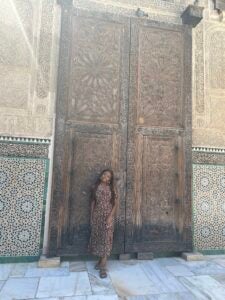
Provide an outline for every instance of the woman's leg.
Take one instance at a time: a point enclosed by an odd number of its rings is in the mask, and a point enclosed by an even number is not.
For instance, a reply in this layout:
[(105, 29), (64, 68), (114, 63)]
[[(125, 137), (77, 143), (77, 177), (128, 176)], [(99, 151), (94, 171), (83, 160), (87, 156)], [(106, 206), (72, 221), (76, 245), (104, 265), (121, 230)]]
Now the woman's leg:
[(98, 270), (100, 269), (101, 262), (102, 258), (100, 256), (96, 264), (95, 265), (95, 269)]
[(100, 267), (101, 265), (104, 269), (106, 266), (107, 260), (107, 256), (105, 256), (101, 258)]
[(100, 277), (102, 278), (106, 278), (107, 276), (106, 270), (107, 256), (105, 256), (101, 258), (100, 271)]

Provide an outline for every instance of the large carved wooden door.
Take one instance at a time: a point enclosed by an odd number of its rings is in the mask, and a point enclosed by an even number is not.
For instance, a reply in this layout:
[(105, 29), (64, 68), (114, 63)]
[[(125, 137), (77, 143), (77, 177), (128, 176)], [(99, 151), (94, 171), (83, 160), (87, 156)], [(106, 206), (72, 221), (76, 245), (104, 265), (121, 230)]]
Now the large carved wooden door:
[(181, 251), (191, 249), (191, 195), (190, 191), (191, 181), (191, 32), (188, 27), (163, 24), (147, 20), (133, 19), (131, 25), (130, 86), (128, 135), (127, 178), (126, 227), (126, 252), (132, 252)]
[(127, 136), (128, 75), (129, 63), (130, 23), (128, 18), (89, 12), (63, 6), (62, 15), (61, 50), (60, 57), (58, 102), (56, 124), (56, 140), (55, 145), (53, 199), (51, 211), (50, 254), (55, 252), (59, 255), (69, 255), (86, 254), (90, 231), (89, 223), (90, 215), (90, 189), (103, 169), (111, 167), (114, 171), (120, 200), (119, 216), (116, 223), (113, 253), (124, 253), (125, 215), (126, 152)]
[(119, 216), (116, 225), (113, 253), (157, 251), (179, 251), (191, 249), (191, 237), (190, 230), (191, 210), (190, 187), (191, 165), (191, 36), (189, 27), (178, 25), (167, 25), (147, 20), (131, 19), (120, 16), (76, 10), (65, 5), (62, 9), (62, 23), (58, 98), (57, 107), (52, 204), (51, 209), (49, 254), (68, 255), (86, 254), (90, 230), (89, 223), (89, 190), (99, 172), (106, 167), (112, 167), (116, 176), (120, 202)]

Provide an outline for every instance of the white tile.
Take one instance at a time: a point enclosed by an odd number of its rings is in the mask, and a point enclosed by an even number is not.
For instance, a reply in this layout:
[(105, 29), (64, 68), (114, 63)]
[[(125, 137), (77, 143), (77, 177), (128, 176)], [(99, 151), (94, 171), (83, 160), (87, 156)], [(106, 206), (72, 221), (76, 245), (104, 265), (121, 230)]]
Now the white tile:
[(4, 285), (0, 293), (0, 299), (3, 300), (12, 298), (13, 299), (25, 299), (34, 298), (38, 285), (39, 279), (37, 278), (9, 278), (5, 284)]
[[(81, 296), (65, 297), (59, 299), (61, 300), (119, 300), (118, 296), (116, 295), (91, 295), (87, 296)], [(44, 299), (39, 299), (42, 300)]]
[(0, 281), (0, 292), (1, 290), (1, 289), (3, 286), (5, 282), (6, 281)]
[(183, 293), (170, 293), (150, 295), (140, 296), (136, 296), (126, 297), (126, 300), (197, 300), (197, 298), (193, 295), (190, 293), (186, 293), (187, 292)]
[(176, 265), (178, 266), (167, 266), (166, 269), (171, 272), (174, 276), (191, 276), (195, 275), (194, 273), (189, 270), (186, 266), (180, 265)]
[(0, 264), (0, 280), (6, 280), (8, 278), (11, 271), (12, 270), (14, 265), (12, 264)]
[(116, 264), (120, 267), (116, 268), (115, 267), (115, 263), (111, 269), (109, 265), (109, 273), (112, 280), (113, 285), (119, 296), (123, 296), (142, 295), (154, 293), (158, 293), (160, 292), (154, 284), (147, 276), (142, 270), (140, 265), (138, 264), (132, 265), (128, 265), (124, 268), (120, 262), (120, 264)]
[(118, 296), (116, 295), (89, 295), (91, 296), (87, 296), (87, 300), (118, 300)]
[(143, 270), (150, 280), (154, 283), (157, 288), (159, 292), (160, 293), (164, 292), (168, 292), (168, 290), (165, 285), (163, 281), (162, 279), (161, 281), (161, 277), (160, 279), (153, 270), (151, 266), (146, 263), (141, 266)]
[(225, 259), (220, 259), (218, 258), (213, 261), (223, 267), (225, 267)]
[(113, 260), (109, 260), (107, 263), (107, 267), (109, 271), (115, 271), (124, 270), (128, 268), (128, 269), (132, 266), (139, 266), (139, 268), (142, 264), (146, 263), (146, 261), (130, 260), (125, 261)]
[(81, 295), (86, 295), (91, 294), (91, 287), (89, 281), (88, 274), (85, 272), (79, 272), (75, 273), (71, 273), (69, 276), (53, 277), (42, 277), (40, 280), (39, 286), (37, 294), (37, 298), (50, 297), (57, 297)]
[(14, 264), (14, 265), (10, 273), (10, 277), (23, 277), (25, 274), (29, 266), (27, 263), (18, 263)]
[(192, 272), (196, 274), (197, 275), (210, 275), (225, 274), (225, 267), (223, 267), (220, 265), (212, 261), (201, 261), (197, 262), (192, 262), (186, 263), (186, 265), (190, 270)]
[[(55, 298), (50, 297), (52, 298), (42, 298), (40, 299), (42, 300), (61, 300), (61, 299), (57, 297), (58, 298), (53, 297)], [(39, 299), (37, 298), (33, 299), (28, 299), (31, 300), (41, 300)]]
[[(74, 296), (70, 297), (65, 297), (59, 299), (61, 300), (87, 300), (87, 296)], [(42, 300), (41, 298), (40, 300)]]
[[(99, 276), (99, 271), (94, 269), (96, 262), (86, 262), (88, 273), (90, 281), (93, 294), (115, 294), (115, 291), (112, 284), (111, 280), (109, 276), (106, 277), (108, 278), (101, 279)], [(108, 271), (107, 272), (108, 274)]]
[(178, 280), (178, 279), (173, 276), (166, 268), (161, 266), (157, 261), (152, 261), (142, 265), (143, 270), (145, 271), (148, 276), (154, 283), (158, 288), (160, 292), (170, 293), (187, 292), (187, 290)]
[(69, 269), (65, 267), (59, 268), (40, 268), (37, 267), (33, 268), (28, 268), (25, 274), (25, 277), (46, 277), (55, 276), (53, 277), (60, 276), (68, 276), (69, 274)]
[(162, 258), (154, 259), (154, 261), (155, 261), (160, 264), (160, 265), (165, 267), (168, 266), (174, 266), (181, 265), (181, 262), (176, 258), (170, 257), (168, 258)]
[(205, 275), (200, 275), (202, 276), (181, 277), (179, 279), (196, 297), (197, 299), (202, 300), (206, 300), (210, 299), (215, 300), (224, 300), (225, 298), (225, 288), (218, 282), (213, 278), (211, 276)]
[(221, 274), (219, 275), (212, 275), (210, 276), (219, 282), (219, 283), (225, 286), (225, 274)]
[(220, 254), (218, 255), (204, 255), (204, 260), (208, 260), (211, 261), (219, 259), (220, 261), (220, 259), (225, 260), (225, 255), (224, 254)]

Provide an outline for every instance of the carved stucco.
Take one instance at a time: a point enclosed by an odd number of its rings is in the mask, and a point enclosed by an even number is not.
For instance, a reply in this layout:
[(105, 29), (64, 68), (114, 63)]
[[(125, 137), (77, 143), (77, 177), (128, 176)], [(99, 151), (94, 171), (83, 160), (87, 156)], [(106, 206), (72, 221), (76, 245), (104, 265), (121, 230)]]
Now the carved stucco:
[[(58, 51), (58, 41), (60, 33), (60, 9), (55, 0), (43, 0), (39, 1), (31, 0), (0, 0), (0, 7), (1, 12), (0, 29), (0, 133), (7, 135), (31, 136), (48, 137), (52, 135), (52, 122), (55, 100)], [(223, 19), (224, 13), (212, 10), (212, 1), (197, 0), (198, 5), (211, 8), (205, 10), (205, 18), (194, 30), (193, 53), (194, 57), (193, 72), (193, 146), (206, 146), (225, 147), (225, 127), (224, 123), (225, 115), (225, 25)], [(151, 19), (174, 23), (181, 23), (180, 14), (188, 4), (193, 4), (194, 0), (170, 0), (166, 1), (160, 0), (109, 0), (105, 1), (97, 0), (73, 0), (74, 6), (85, 8), (90, 7), (104, 11), (133, 15), (138, 6), (148, 13)]]
[(182, 13), (186, 8), (189, 4), (193, 4), (196, 0), (134, 0), (73, 0), (73, 5), (78, 8), (91, 9), (106, 12), (111, 12), (117, 14), (121, 14), (129, 16), (134, 16), (137, 8), (141, 8), (145, 13), (147, 13), (150, 19), (153, 20), (177, 24), (181, 24), (182, 21), (180, 17)]
[(221, 18), (221, 13), (213, 11), (206, 11), (204, 20), (194, 29), (193, 42), (193, 54), (194, 58), (193, 73), (193, 146), (225, 147), (225, 63), (225, 24)]
[(54, 0), (43, 0), (39, 1), (33, 0), (0, 0), (0, 7), (1, 14), (0, 27), (0, 133), (4, 135), (46, 137), (52, 136), (52, 125), (55, 97), (55, 85), (57, 59), (60, 11)]

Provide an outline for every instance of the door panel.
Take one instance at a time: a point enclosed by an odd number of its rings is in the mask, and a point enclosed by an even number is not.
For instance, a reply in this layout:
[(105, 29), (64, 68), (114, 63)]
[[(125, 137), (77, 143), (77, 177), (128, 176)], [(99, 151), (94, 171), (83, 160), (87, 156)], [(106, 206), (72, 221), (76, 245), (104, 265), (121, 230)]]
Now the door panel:
[(68, 108), (69, 118), (81, 122), (88, 122), (108, 124), (118, 124), (120, 108), (121, 86), (120, 78), (121, 78), (122, 51), (124, 50), (124, 38), (124, 25), (118, 22), (96, 18), (78, 16), (74, 16), (72, 28), (73, 35), (72, 42), (71, 77), (70, 88), (71, 88)]
[[(182, 106), (183, 54), (184, 47), (183, 38), (183, 32), (160, 28), (139, 25), (138, 29), (138, 33), (134, 32), (134, 23), (133, 28), (132, 43), (134, 48), (134, 52), (138, 51), (136, 59), (136, 69), (138, 66), (138, 72), (135, 84), (137, 84), (138, 89), (137, 102), (137, 117), (136, 124), (148, 127), (178, 127), (181, 125), (182, 115)], [(138, 42), (136, 35), (138, 35)]]
[(191, 247), (186, 237), (184, 229), (187, 225), (185, 219), (184, 202), (188, 207), (190, 203), (190, 196), (185, 194), (183, 182), (185, 180), (190, 192), (190, 184), (188, 158), (191, 152), (191, 145), (189, 137), (191, 128), (189, 120), (189, 112), (185, 111), (187, 103), (190, 99), (191, 87), (188, 83), (188, 78), (183, 75), (192, 66), (185, 63), (190, 59), (185, 49), (186, 29), (182, 26), (168, 25), (147, 20), (133, 19), (131, 25), (130, 85), (128, 136), (127, 179), (126, 226), (126, 252), (165, 251), (180, 251)]
[[(127, 131), (128, 80), (129, 60), (130, 22), (128, 18), (104, 14), (88, 12), (71, 8), (70, 22), (66, 24), (64, 30), (70, 50), (67, 54), (69, 59), (63, 64), (67, 64), (66, 75), (59, 84), (67, 91), (61, 100), (65, 108), (64, 114), (60, 114), (60, 109), (56, 121), (59, 127), (64, 121), (61, 138), (61, 143), (57, 143), (55, 150), (55, 168), (54, 175), (56, 179), (61, 176), (64, 183), (53, 188), (53, 201), (58, 204), (58, 209), (60, 213), (58, 227), (59, 242), (57, 246), (57, 254), (62, 255), (75, 255), (87, 253), (87, 249), (90, 232), (89, 222), (90, 216), (90, 189), (103, 169), (111, 167), (115, 173), (116, 183), (120, 200), (119, 216), (116, 223), (113, 253), (124, 253), (125, 213), (126, 157)], [(64, 166), (59, 174), (56, 170), (58, 156), (63, 153), (60, 159)], [(66, 47), (62, 44), (61, 59), (65, 60), (64, 53)], [(64, 14), (69, 14), (65, 9)], [(62, 192), (58, 193), (59, 188)], [(62, 196), (60, 200), (58, 195)]]

